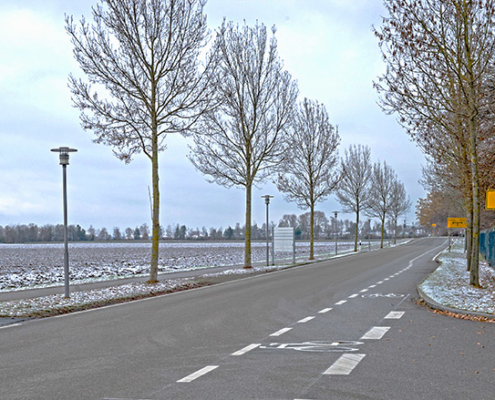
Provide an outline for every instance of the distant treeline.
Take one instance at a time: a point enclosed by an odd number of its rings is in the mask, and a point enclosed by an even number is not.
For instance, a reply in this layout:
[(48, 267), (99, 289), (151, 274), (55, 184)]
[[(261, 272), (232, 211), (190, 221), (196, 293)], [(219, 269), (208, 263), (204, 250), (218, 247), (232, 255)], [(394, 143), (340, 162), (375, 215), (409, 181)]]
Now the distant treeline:
[[(185, 225), (178, 224), (161, 227), (159, 237), (163, 240), (244, 240), (245, 227), (237, 223), (233, 227), (205, 228), (189, 228)], [(64, 242), (64, 226), (60, 224), (39, 226), (35, 224), (21, 225), (14, 225), (0, 226), (0, 243)], [(128, 227), (123, 230), (114, 226), (111, 232), (105, 227), (98, 229), (91, 226), (85, 229), (78, 225), (68, 225), (68, 241), (99, 241), (122, 240), (149, 240), (151, 233), (149, 226), (145, 223), (134, 228)], [(333, 239), (336, 235), (343, 239), (350, 239), (354, 234), (356, 227), (352, 221), (332, 218), (328, 219), (322, 211), (316, 211), (315, 216), (315, 239)], [(294, 214), (285, 214), (277, 225), (283, 227), (294, 227), (296, 238), (302, 240), (309, 239), (309, 213), (305, 213), (298, 216)], [(252, 228), (252, 240), (266, 240), (266, 224), (264, 223), (260, 226), (255, 222)], [(370, 231), (374, 237), (379, 229), (378, 223), (370, 227), (369, 219), (361, 224), (359, 228), (363, 237), (367, 237)], [(276, 225), (272, 221), (270, 229)]]

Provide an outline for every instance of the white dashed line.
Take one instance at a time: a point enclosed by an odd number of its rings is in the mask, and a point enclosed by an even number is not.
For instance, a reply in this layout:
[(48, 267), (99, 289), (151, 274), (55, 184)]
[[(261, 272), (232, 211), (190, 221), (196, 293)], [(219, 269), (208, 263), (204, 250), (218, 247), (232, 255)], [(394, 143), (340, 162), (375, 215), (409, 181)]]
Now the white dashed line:
[(377, 284), (383, 284), (384, 282), (385, 281), (381, 281), (377, 282)]
[(270, 336), (279, 336), (291, 330), (293, 328), (284, 328), (280, 330), (271, 334)]
[(349, 298), (355, 298), (359, 296), (359, 294), (354, 294), (348, 297)]
[(371, 285), (370, 284), (369, 289), (374, 288), (378, 285)]
[(348, 301), (346, 300), (342, 300), (338, 302), (337, 301), (336, 305), (341, 305), (346, 303)]
[(364, 293), (368, 291), (370, 289), (364, 289), (360, 291), (360, 293)]
[(327, 375), (349, 375), (352, 371), (359, 363), (365, 356), (365, 354), (344, 354), (331, 366), (322, 374)]
[(328, 312), (332, 310), (332, 308), (327, 308), (323, 309), (318, 312), (319, 314), (323, 314)]
[(367, 339), (370, 340), (376, 340), (381, 339), (390, 328), (391, 327), (372, 327), (362, 338), (361, 336), (361, 340)]
[(298, 323), (305, 323), (315, 318), (314, 316), (310, 316), (308, 317), (307, 317), (298, 321)]
[(206, 366), (198, 371), (181, 379), (176, 382), (181, 383), (188, 383), (212, 371), (217, 368), (219, 367), (217, 366)]
[(384, 318), (387, 319), (399, 319), (403, 316), (405, 312), (400, 312), (392, 311)]
[(239, 356), (243, 355), (252, 350), (260, 346), (260, 344), (251, 344), (240, 350), (231, 354), (233, 356)]

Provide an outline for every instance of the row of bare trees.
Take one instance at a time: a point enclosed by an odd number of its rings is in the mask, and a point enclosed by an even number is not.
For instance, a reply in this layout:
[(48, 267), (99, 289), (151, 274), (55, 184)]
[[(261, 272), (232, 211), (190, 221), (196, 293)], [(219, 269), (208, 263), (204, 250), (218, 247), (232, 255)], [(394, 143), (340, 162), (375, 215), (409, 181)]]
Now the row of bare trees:
[[(151, 283), (157, 280), (159, 225), (159, 197), (158, 154), (164, 147), (164, 137), (169, 133), (191, 135), (194, 143), (189, 157), (198, 170), (220, 185), (242, 187), (246, 190), (245, 239), (245, 267), (251, 267), (251, 217), (252, 187), (291, 162), (287, 150), (297, 148), (288, 139), (298, 130), (297, 123), (322, 130), (319, 141), (309, 144), (313, 147), (326, 144), (328, 136), (332, 140), (330, 150), (323, 156), (333, 158), (320, 164), (319, 174), (336, 162), (333, 154), (338, 143), (338, 137), (322, 105), (306, 99), (296, 113), (298, 89), (290, 74), (285, 70), (278, 54), (275, 27), (269, 32), (263, 24), (239, 26), (224, 20), (203, 60), (199, 56), (209, 43), (203, 0), (105, 0), (93, 9), (93, 24), (88, 24), (84, 18), (78, 25), (70, 16), (66, 21), (66, 29), (72, 40), (74, 55), (87, 79), (78, 79), (71, 75), (69, 82), (74, 104), (80, 110), (83, 128), (95, 132), (96, 142), (112, 146), (117, 156), (128, 163), (136, 153), (144, 152), (151, 159), (153, 188)], [(325, 188), (321, 194), (312, 195), (307, 203), (311, 206), (332, 188)], [(315, 185), (335, 185), (329, 181)], [(314, 117), (314, 122), (302, 121)]]
[(128, 163), (135, 154), (143, 153), (150, 159), (152, 168), (152, 251), (149, 282), (157, 282), (160, 200), (158, 155), (165, 147), (165, 135), (175, 133), (191, 137), (193, 143), (189, 157), (195, 167), (211, 181), (224, 186), (237, 186), (245, 189), (245, 268), (251, 268), (251, 227), (252, 187), (277, 174), (277, 187), (302, 208), (309, 208), (313, 219), (315, 203), (325, 199), (336, 187), (340, 178), (335, 168), (338, 164), (337, 149), (340, 139), (336, 128), (330, 123), (325, 107), (316, 101), (305, 99), (298, 104), (299, 91), (296, 83), (285, 69), (278, 54), (275, 26), (270, 31), (262, 24), (240, 26), (224, 20), (211, 42), (204, 12), (205, 0), (103, 0), (93, 10), (93, 24), (83, 19), (76, 24), (70, 16), (66, 20), (66, 29), (73, 45), (73, 53), (86, 79), (70, 76), (69, 83), (74, 106), (79, 109), (83, 129), (95, 132), (95, 142), (112, 146), (117, 157)]
[(479, 243), (480, 217), (483, 193), (491, 178), (483, 175), (490, 170), (493, 163), (493, 90), (495, 56), (495, 0), (386, 0), (385, 4), (389, 15), (383, 19), (382, 26), (375, 29), (388, 71), (374, 84), (381, 96), (381, 104), (386, 113), (397, 113), (400, 121), (412, 138), (429, 158), (438, 174), (437, 178), (444, 180), (462, 196), (464, 213), (468, 221), (468, 241), (467, 258), (471, 284), (479, 287)]
[[(383, 242), (386, 218), (390, 219), (396, 233), (399, 217), (404, 214), (410, 209), (411, 203), (407, 195), (404, 184), (398, 179), (396, 174), (386, 162), (377, 162), (372, 165), (370, 148), (366, 146), (354, 145), (347, 150), (341, 161), (341, 179), (337, 192), (337, 198), (345, 212), (356, 213), (356, 226), (359, 226), (361, 212), (372, 218), (379, 218), (381, 225), (381, 248), (383, 248)], [(354, 251), (357, 251), (358, 241), (358, 233), (356, 229)], [(395, 233), (394, 244), (397, 238)]]
[[(41, 226), (31, 223), (29, 224), (21, 224), (0, 226), (0, 243), (5, 243), (9, 244), (14, 243), (53, 242), (62, 242), (64, 239), (64, 225), (59, 224), (55, 225), (47, 224)], [(109, 232), (106, 227), (98, 228), (94, 228), (91, 224), (87, 230), (78, 225), (69, 225), (67, 228), (67, 236), (69, 241), (91, 241), (126, 240), (149, 240), (149, 226), (145, 223), (134, 228), (128, 227), (122, 232), (119, 227), (115, 227)]]

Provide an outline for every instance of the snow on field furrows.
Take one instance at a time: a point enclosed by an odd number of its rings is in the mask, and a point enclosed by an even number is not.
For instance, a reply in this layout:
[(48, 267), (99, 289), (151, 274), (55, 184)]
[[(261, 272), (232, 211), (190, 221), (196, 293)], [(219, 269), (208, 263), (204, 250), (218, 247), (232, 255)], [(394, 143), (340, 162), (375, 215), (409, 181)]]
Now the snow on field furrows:
[[(150, 243), (71, 243), (69, 251), (70, 273), (71, 283), (81, 284), (82, 283), (144, 275), (149, 272)], [(10, 245), (0, 245), (0, 291), (60, 285), (64, 283), (63, 261), (63, 244), (14, 244)], [(244, 261), (244, 243), (201, 243), (160, 243), (159, 272), (185, 271), (209, 267), (241, 265)], [(253, 263), (266, 260), (266, 243), (253, 243), (252, 250)], [(315, 243), (316, 253), (321, 255), (334, 253), (334, 243), (325, 243)], [(309, 255), (308, 243), (297, 243), (297, 257), (303, 257)], [(341, 242), (339, 252), (351, 249), (351, 243)], [(289, 253), (278, 253), (276, 258), (291, 258)]]

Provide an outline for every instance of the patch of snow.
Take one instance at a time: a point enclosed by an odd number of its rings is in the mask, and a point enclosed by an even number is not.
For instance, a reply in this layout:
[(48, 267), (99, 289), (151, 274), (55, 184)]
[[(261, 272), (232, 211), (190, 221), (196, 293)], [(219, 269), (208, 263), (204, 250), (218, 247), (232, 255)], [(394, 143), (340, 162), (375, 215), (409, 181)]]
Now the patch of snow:
[(101, 289), (71, 293), (71, 297), (67, 299), (62, 294), (58, 295), (53, 295), (29, 299), (0, 302), (0, 316), (5, 317), (21, 317), (40, 316), (46, 314), (63, 313), (91, 306), (93, 307), (113, 301), (126, 300), (144, 297), (148, 297), (160, 294), (194, 287), (196, 285), (189, 279), (185, 278), (180, 280), (171, 280), (155, 283), (157, 284), (136, 283), (128, 284)]
[[(77, 284), (146, 275), (149, 270), (149, 261), (151, 257), (151, 247), (149, 243), (123, 243), (78, 242), (70, 244), (69, 256), (70, 276), (71, 283)], [(53, 286), (64, 286), (63, 260), (63, 244), (0, 244), (0, 291)], [(159, 261), (159, 273), (166, 273), (224, 266), (242, 265), (244, 256), (244, 242), (199, 242), (177, 243), (161, 242), (160, 246)], [(315, 242), (315, 252), (318, 259), (323, 259), (333, 256), (335, 247), (335, 242)], [(254, 242), (252, 246), (252, 263), (263, 262), (266, 256), (266, 243)], [(296, 242), (296, 254), (299, 260), (309, 256), (309, 242)], [(339, 254), (351, 250), (353, 242), (338, 242)], [(284, 260), (292, 260), (291, 253), (276, 253), (278, 262), (288, 263)]]
[(485, 261), (480, 261), (479, 271), (481, 288), (476, 288), (470, 285), (470, 274), (467, 270), (467, 264), (462, 243), (454, 244), (452, 251), (445, 250), (440, 256), (440, 265), (419, 287), (426, 295), (439, 304), (449, 307), (466, 311), (479, 312), (487, 314), (495, 314), (495, 270), (489, 267)]

